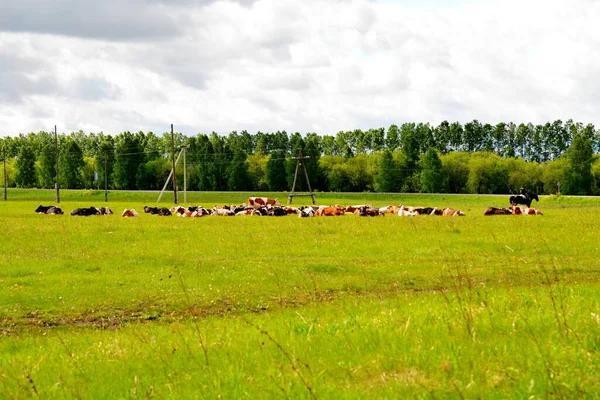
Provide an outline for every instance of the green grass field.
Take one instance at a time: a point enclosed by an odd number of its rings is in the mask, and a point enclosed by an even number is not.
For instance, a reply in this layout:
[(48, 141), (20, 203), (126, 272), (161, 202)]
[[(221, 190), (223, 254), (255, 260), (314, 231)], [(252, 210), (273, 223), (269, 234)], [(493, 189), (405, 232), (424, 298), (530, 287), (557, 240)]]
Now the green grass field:
[[(0, 202), (0, 398), (328, 398), (600, 398), (600, 222), (600, 198), (543, 197), (532, 205), (544, 211), (544, 216), (482, 216), (486, 206), (507, 207), (508, 196), (396, 195), (317, 193), (317, 204), (400, 204), (459, 208), (468, 215), (460, 218), (425, 216), (363, 218), (351, 215), (327, 218), (267, 217), (209, 217), (194, 219), (145, 215), (128, 219), (115, 216), (74, 217), (67, 214), (76, 207), (105, 206), (103, 191), (61, 191), (61, 206), (67, 215), (38, 215), (32, 211), (40, 204), (55, 204), (53, 191), (9, 190), (7, 202)], [(157, 192), (110, 192), (108, 205), (116, 211), (156, 204)], [(240, 204), (247, 199), (249, 193), (188, 193), (188, 205)], [(172, 195), (164, 195), (163, 206), (172, 204)], [(286, 193), (270, 194), (285, 202)], [(308, 197), (293, 202), (306, 205)]]

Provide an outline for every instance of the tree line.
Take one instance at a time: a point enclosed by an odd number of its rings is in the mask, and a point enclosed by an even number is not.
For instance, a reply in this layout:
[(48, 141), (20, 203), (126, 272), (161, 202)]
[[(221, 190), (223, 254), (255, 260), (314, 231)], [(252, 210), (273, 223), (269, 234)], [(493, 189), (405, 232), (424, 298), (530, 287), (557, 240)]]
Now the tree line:
[[(287, 191), (292, 187), (298, 149), (309, 158), (306, 164), (313, 189), (323, 191), (364, 192), (513, 193), (521, 186), (538, 193), (600, 194), (600, 133), (592, 125), (559, 120), (541, 125), (507, 123), (483, 124), (476, 120), (463, 124), (444, 121), (435, 127), (425, 123), (410, 123), (366, 130), (341, 131), (334, 135), (288, 133), (284, 131), (251, 134), (246, 131), (234, 131), (226, 135), (200, 133), (195, 136), (174, 135), (176, 154), (185, 148), (185, 165), (188, 190), (213, 191)], [(85, 133), (80, 131), (58, 135), (58, 177), (62, 188), (85, 189), (103, 189), (106, 181), (110, 189), (157, 190), (162, 188), (172, 168), (170, 132), (157, 135), (152, 132), (123, 132), (114, 136), (102, 133)], [(42, 132), (0, 138), (0, 145), (6, 153), (8, 186), (12, 187), (33, 188), (53, 188), (56, 180), (57, 150), (54, 133)], [(183, 164), (180, 160), (177, 169), (178, 182), (182, 182)], [(298, 179), (297, 190), (306, 190), (304, 179)]]

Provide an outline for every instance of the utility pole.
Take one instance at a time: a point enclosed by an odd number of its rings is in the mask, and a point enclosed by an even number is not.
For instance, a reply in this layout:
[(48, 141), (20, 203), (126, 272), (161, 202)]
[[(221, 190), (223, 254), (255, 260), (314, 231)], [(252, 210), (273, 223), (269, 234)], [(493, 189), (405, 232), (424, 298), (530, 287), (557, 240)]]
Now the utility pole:
[[(292, 157), (291, 160), (297, 160), (293, 184), (292, 189), (289, 195), (288, 200), (288, 204), (291, 204), (294, 196), (311, 196), (313, 205), (316, 204), (315, 195), (311, 188), (307, 171), (306, 166), (304, 160), (311, 158), (308, 156), (302, 156), (302, 150), (299, 148), (297, 157)], [(300, 164), (302, 164), (304, 171), (305, 176), (308, 189), (309, 192), (304, 194), (296, 194), (295, 191), (296, 183)]]
[(4, 170), (3, 168), (4, 176), (4, 183), (3, 200), (6, 201), (7, 199), (7, 179), (6, 160), (6, 151), (4, 146), (3, 149), (3, 156)]
[(54, 128), (55, 134), (56, 158), (56, 180), (55, 184), (56, 192), (56, 202), (60, 204), (60, 200), (59, 173), (59, 148), (57, 132), (56, 124)]
[(177, 190), (176, 173), (176, 165), (174, 151), (174, 139), (173, 124), (171, 124), (171, 151), (172, 157), (173, 179), (173, 184), (174, 200), (174, 204), (178, 204)]
[(105, 202), (108, 202), (108, 193), (107, 174), (107, 151), (105, 151), (104, 169), (105, 187)]
[(187, 192), (186, 173), (186, 150), (187, 146), (183, 146), (182, 151), (183, 149), (183, 165), (184, 169), (183, 170), (184, 190), (184, 203), (187, 203)]

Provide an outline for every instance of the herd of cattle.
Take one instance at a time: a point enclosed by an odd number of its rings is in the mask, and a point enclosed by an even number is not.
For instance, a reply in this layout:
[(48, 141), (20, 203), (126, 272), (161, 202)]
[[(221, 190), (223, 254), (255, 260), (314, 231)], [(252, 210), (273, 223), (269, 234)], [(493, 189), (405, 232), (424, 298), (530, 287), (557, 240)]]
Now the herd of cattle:
[[(145, 213), (161, 216), (168, 216), (175, 215), (181, 217), (230, 216), (252, 215), (257, 216), (283, 216), (294, 214), (300, 217), (339, 216), (350, 214), (361, 216), (384, 216), (388, 214), (403, 216), (432, 215), (445, 216), (465, 216), (465, 212), (452, 208), (394, 206), (388, 206), (379, 208), (366, 205), (343, 206), (339, 205), (327, 206), (305, 206), (299, 207), (281, 206), (278, 200), (264, 197), (250, 197), (247, 203), (238, 206), (234, 205), (215, 206), (211, 209), (207, 209), (201, 206), (191, 206), (187, 207), (175, 206), (170, 208), (143, 206)], [(509, 209), (503, 208), (489, 207), (485, 210), (484, 215), (543, 215), (540, 211), (534, 208), (512, 204)], [(72, 211), (70, 215), (77, 216), (106, 215), (115, 214), (109, 207), (89, 207), (87, 208), (78, 208)], [(41, 214), (64, 214), (60, 208), (55, 206), (45, 206), (41, 205), (34, 211)], [(124, 217), (135, 217), (139, 215), (135, 209), (126, 209), (120, 214)]]

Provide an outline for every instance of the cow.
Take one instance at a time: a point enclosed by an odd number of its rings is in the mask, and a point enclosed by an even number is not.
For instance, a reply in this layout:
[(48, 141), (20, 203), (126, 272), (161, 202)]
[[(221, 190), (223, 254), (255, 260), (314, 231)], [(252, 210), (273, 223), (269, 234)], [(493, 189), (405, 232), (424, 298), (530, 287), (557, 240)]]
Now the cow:
[(305, 207), (300, 207), (299, 209), (299, 213), (298, 215), (300, 218), (313, 217), (315, 216), (315, 211), (313, 207), (307, 206)]
[[(529, 207), (518, 206), (514, 206), (515, 210), (515, 214), (526, 215), (543, 215), (541, 211), (537, 209)], [(519, 211), (516, 210), (518, 209)]]
[(400, 206), (400, 207), (397, 213), (398, 216), (413, 216), (420, 215), (415, 211), (413, 209), (413, 207), (408, 207)]
[(169, 216), (173, 214), (172, 213), (168, 208), (164, 207), (158, 208), (160, 207), (154, 207), (144, 206), (144, 211), (145, 213), (149, 213), (153, 215), (165, 216)]
[(432, 207), (414, 206), (405, 206), (401, 205), (400, 207), (395, 210), (400, 211), (400, 209), (402, 209), (410, 213), (414, 213), (417, 215), (436, 215), (436, 213), (437, 209)]
[(188, 207), (187, 211), (191, 213), (190, 217), (201, 217), (209, 215), (211, 215), (211, 211), (204, 208), (205, 207), (200, 206), (194, 207)]
[(374, 208), (366, 206), (362, 206), (364, 207), (359, 208), (358, 213), (359, 216), (384, 216), (387, 211), (387, 206), (383, 212), (381, 208)]
[(46, 214), (48, 210), (55, 206), (44, 206), (40, 204), (36, 209), (35, 212), (41, 214)]
[(281, 205), (278, 199), (271, 199), (267, 197), (249, 197), (247, 203), (247, 205), (256, 209), (257, 209), (262, 206), (269, 206), (267, 205), (275, 206), (279, 206)]
[(191, 216), (191, 212), (189, 211), (185, 208), (181, 206), (174, 206), (169, 209), (169, 211), (173, 214), (174, 214), (178, 216), (185, 216), (186, 213), (189, 213)]
[(272, 207), (268, 209), (267, 215), (270, 216), (286, 216), (287, 214), (286, 210), (282, 207)]
[(252, 215), (255, 210), (252, 208), (244, 208), (244, 209), (235, 213), (236, 216)]
[(464, 212), (451, 208), (444, 208), (442, 211), (442, 216), (466, 216)]
[(363, 204), (361, 205), (352, 205), (344, 207), (345, 213), (352, 214), (357, 214), (358, 216), (358, 210), (362, 207), (366, 207), (364, 206), (371, 207), (370, 205)]
[(236, 215), (241, 212), (245, 211), (249, 208), (251, 208), (252, 207), (247, 207), (243, 205), (237, 206), (232, 205), (230, 208), (230, 210), (234, 212)]
[(323, 207), (320, 208), (316, 211), (315, 216), (340, 216), (345, 214), (345, 209), (341, 206), (337, 205), (333, 205), (335, 206)]
[(412, 210), (415, 212), (420, 215), (432, 215), (432, 213), (435, 209), (436, 208), (428, 207), (416, 207)]
[(64, 213), (61, 208), (54, 206), (47, 206), (39, 205), (35, 212), (41, 214), (54, 214), (59, 215), (64, 214)]
[(115, 213), (110, 208), (106, 207), (99, 207), (98, 210), (100, 215), (110, 215)]
[(387, 214), (391, 214), (394, 213), (394, 206), (390, 205), (389, 206), (383, 207), (382, 207), (378, 209), (381, 215)]
[(74, 209), (71, 213), (72, 216), (84, 216), (99, 215), (101, 211), (97, 208), (92, 206), (93, 207), (85, 208), (80, 208)]
[(137, 211), (134, 209), (124, 209), (123, 214), (122, 212), (122, 217), (137, 217), (138, 215)]
[(47, 210), (46, 214), (53, 214), (60, 215), (64, 214), (63, 210), (62, 209), (58, 207), (52, 206)]
[(433, 208), (433, 210), (429, 215), (451, 216), (466, 216), (466, 214), (462, 211), (451, 208), (445, 208), (439, 209), (437, 208)]
[(212, 210), (212, 215), (221, 216), (235, 216), (236, 214), (231, 210), (230, 210), (228, 206), (214, 206)]
[(504, 208), (488, 207), (484, 212), (483, 216), (498, 215), (511, 215), (512, 211), (508, 209)]
[(172, 215), (171, 211), (167, 208), (165, 207), (163, 207), (159, 209), (156, 215), (161, 216), (170, 216)]

